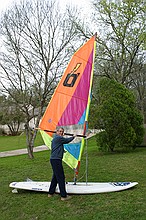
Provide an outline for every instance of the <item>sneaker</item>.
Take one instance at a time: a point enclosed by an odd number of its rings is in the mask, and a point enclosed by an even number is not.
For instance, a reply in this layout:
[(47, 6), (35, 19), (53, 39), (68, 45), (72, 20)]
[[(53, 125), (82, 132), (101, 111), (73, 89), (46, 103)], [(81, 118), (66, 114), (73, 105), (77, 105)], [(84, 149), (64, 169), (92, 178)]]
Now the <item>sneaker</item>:
[(61, 201), (66, 201), (71, 199), (73, 197), (70, 196), (66, 196), (68, 197), (61, 197)]
[(54, 194), (48, 194), (48, 198), (50, 198), (54, 196)]

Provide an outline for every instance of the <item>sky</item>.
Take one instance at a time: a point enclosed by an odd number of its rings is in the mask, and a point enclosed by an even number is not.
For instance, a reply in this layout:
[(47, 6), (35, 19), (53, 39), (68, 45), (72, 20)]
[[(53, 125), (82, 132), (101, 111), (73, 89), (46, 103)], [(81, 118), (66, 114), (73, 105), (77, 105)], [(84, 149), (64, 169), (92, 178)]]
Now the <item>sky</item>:
[(0, 3), (0, 11), (5, 10), (9, 4), (12, 4), (10, 3), (14, 1), (11, 0), (1, 0)]
[[(81, 8), (81, 6), (84, 10), (85, 15), (86, 13), (88, 14), (89, 9), (91, 0), (59, 0), (61, 4), (66, 5), (64, 4), (68, 4), (68, 3)], [(19, 0), (0, 0), (0, 12), (3, 10), (7, 9), (13, 2), (19, 2)]]

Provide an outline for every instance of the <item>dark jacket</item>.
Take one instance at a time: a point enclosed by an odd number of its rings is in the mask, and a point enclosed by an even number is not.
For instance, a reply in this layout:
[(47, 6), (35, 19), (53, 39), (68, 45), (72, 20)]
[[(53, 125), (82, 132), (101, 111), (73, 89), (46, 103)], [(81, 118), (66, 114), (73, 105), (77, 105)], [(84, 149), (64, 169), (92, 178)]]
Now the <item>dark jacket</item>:
[(62, 160), (64, 151), (64, 147), (63, 144), (66, 144), (70, 142), (74, 139), (74, 137), (66, 138), (65, 138), (62, 136), (60, 136), (56, 134), (53, 139), (52, 141), (51, 148), (51, 155), (50, 159), (58, 159)]

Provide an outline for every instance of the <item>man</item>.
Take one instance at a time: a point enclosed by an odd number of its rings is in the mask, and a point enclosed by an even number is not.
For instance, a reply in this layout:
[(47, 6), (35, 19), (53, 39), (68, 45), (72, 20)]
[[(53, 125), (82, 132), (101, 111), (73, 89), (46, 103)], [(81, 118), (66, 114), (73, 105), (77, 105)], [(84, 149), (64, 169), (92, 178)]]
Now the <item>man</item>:
[(67, 193), (65, 187), (65, 177), (62, 162), (62, 160), (64, 152), (64, 147), (63, 145), (68, 143), (72, 141), (75, 137), (75, 135), (69, 138), (65, 138), (63, 137), (64, 133), (64, 129), (62, 127), (57, 129), (56, 134), (53, 139), (52, 141), (51, 148), (51, 153), (50, 162), (52, 167), (53, 173), (53, 174), (50, 186), (49, 191), (48, 197), (52, 197), (55, 192), (55, 190), (58, 182), (60, 191), (61, 199), (63, 201), (69, 200), (71, 197), (67, 195)]

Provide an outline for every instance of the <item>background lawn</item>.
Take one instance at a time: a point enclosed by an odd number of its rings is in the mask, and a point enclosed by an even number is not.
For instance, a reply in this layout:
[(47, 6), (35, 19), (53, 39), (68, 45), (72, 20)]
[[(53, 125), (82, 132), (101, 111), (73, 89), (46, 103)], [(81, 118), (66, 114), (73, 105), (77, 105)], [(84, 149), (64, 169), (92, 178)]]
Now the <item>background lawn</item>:
[[(50, 151), (46, 151), (34, 153), (35, 157), (33, 160), (28, 159), (28, 155), (23, 155), (4, 158), (0, 158), (1, 175), (0, 182), (1, 187), (0, 192), (1, 195), (0, 200), (1, 213), (0, 218), (2, 220), (49, 220), (96, 220), (146, 220), (146, 148), (138, 148), (134, 151), (129, 153), (99, 153), (94, 138), (88, 141), (88, 181), (103, 182), (126, 181), (137, 181), (139, 184), (132, 189), (119, 192), (88, 195), (74, 195), (71, 200), (64, 202), (60, 200), (60, 196), (56, 195), (52, 198), (47, 198), (47, 193), (35, 192), (20, 190), (18, 194), (13, 194), (9, 187), (9, 183), (15, 181), (23, 181), (27, 178), (40, 181), (50, 181), (52, 173), (50, 163), (49, 164)], [(84, 177), (79, 181), (85, 181), (84, 170), (85, 172), (85, 152), (82, 159), (79, 177)], [(64, 167), (67, 181), (73, 181), (73, 171), (64, 164)]]
[[(23, 149), (21, 148), (26, 148), (26, 137), (24, 133), (20, 134), (22, 135), (16, 136), (0, 136), (0, 152), (12, 150)], [(41, 137), (40, 132), (38, 132), (37, 135), (34, 145), (35, 146), (39, 146), (43, 144), (44, 146), (44, 143)]]

